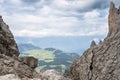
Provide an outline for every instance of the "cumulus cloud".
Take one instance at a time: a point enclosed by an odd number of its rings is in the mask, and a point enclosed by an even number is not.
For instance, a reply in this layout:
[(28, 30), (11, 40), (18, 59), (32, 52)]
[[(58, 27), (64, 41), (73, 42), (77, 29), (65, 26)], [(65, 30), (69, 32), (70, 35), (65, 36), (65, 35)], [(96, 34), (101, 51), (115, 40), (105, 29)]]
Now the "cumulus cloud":
[[(107, 32), (107, 21), (108, 9), (109, 1), (107, 0), (1, 0), (0, 3), (0, 14), (3, 15), (4, 20), (10, 25), (10, 29), (11, 29), (15, 36), (38, 37), (55, 36), (84, 36), (101, 35), (105, 35)], [(117, 0), (114, 2), (118, 3), (119, 1)]]

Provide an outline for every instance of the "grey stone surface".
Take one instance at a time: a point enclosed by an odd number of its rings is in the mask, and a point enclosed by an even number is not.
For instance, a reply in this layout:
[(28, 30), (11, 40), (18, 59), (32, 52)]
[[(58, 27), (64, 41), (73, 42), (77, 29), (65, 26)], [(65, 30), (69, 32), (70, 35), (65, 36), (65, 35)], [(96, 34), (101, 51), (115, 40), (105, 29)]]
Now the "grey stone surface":
[(0, 55), (0, 75), (13, 74), (15, 74), (22, 78), (25, 77), (27, 77), (32, 78), (33, 76), (33, 71), (29, 66), (18, 60), (8, 56), (1, 54)]

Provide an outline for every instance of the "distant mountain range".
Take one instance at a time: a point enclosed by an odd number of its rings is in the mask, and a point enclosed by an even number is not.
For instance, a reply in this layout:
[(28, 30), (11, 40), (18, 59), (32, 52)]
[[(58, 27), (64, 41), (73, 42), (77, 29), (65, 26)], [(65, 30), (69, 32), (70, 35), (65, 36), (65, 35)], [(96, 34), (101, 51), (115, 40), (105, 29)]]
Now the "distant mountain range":
[(89, 48), (89, 46), (92, 40), (98, 41), (104, 38), (104, 36), (67, 36), (61, 37), (63, 36), (58, 36), (54, 37), (56, 36), (53, 36), (49, 37), (40, 37), (36, 38), (32, 37), (15, 37), (15, 41), (16, 39), (17, 44), (24, 43), (32, 44), (41, 48), (52, 48), (59, 49), (66, 52), (71, 52), (69, 53), (73, 52), (77, 53), (81, 55), (82, 55), (83, 52), (88, 48)]
[(25, 44), (21, 43), (23, 44), (18, 44), (18, 47), (21, 54), (23, 51), (24, 51), (36, 49), (42, 49), (32, 44), (28, 44), (28, 43)]
[(32, 56), (38, 59), (39, 60), (38, 67), (37, 66), (36, 71), (44, 71), (50, 69), (54, 69), (62, 73), (67, 69), (69, 68), (74, 59), (75, 59), (80, 56), (76, 53), (68, 53), (58, 49), (52, 48), (48, 48), (42, 49), (38, 47), (33, 45), (34, 44), (19, 44), (18, 46), (21, 54), (19, 55), (22, 56)]

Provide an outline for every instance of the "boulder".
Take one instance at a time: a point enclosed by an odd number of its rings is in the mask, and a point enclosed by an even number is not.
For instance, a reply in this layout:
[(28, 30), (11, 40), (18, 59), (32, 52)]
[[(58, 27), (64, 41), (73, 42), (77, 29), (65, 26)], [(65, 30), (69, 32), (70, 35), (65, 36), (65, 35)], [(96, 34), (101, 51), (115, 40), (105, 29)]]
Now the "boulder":
[(33, 57), (19, 57), (21, 61), (22, 59), (22, 63), (23, 62), (33, 69), (35, 69), (37, 67), (38, 63), (38, 59), (37, 59)]

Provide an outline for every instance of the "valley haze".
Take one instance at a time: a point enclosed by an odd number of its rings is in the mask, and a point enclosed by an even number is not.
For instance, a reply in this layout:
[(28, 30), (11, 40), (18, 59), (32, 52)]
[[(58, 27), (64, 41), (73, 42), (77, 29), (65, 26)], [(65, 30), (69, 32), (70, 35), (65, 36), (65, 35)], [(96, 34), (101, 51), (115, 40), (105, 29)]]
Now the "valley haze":
[(98, 41), (104, 37), (102, 36), (89, 36), (91, 37), (87, 36), (75, 37), (69, 37), (71, 36), (67, 37), (63, 37), (57, 36), (59, 37), (48, 37), (38, 38), (24, 37), (15, 37), (16, 40), (18, 44), (24, 44), (28, 43), (26, 44), (31, 44), (38, 47), (43, 48), (54, 48), (62, 50), (66, 52), (72, 53), (71, 52), (77, 53), (81, 55), (88, 47), (89, 49), (89, 45), (87, 45), (91, 43), (91, 40), (95, 40), (96, 42), (100, 42)]

